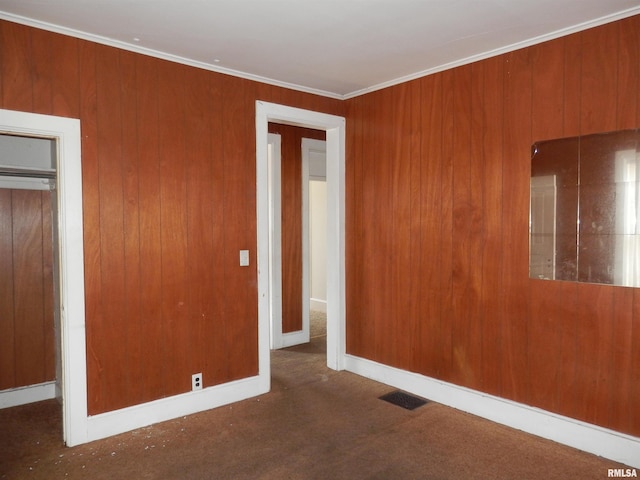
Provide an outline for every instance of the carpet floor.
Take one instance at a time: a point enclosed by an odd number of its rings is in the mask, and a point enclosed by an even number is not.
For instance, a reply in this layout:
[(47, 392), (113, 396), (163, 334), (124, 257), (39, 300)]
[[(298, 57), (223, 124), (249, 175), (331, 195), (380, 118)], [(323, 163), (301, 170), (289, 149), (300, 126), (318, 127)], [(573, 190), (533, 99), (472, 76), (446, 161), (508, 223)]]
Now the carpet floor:
[(619, 464), (564, 446), (431, 402), (410, 411), (378, 398), (395, 389), (347, 372), (335, 372), (326, 367), (325, 336), (316, 333), (309, 344), (272, 352), (272, 391), (264, 395), (231, 405), (157, 424), (69, 449), (61, 441), (61, 413), (59, 404), (54, 400), (0, 410), (0, 479), (128, 479), (194, 479), (378, 479), (382, 480), (411, 479), (606, 479), (609, 468), (625, 468)]

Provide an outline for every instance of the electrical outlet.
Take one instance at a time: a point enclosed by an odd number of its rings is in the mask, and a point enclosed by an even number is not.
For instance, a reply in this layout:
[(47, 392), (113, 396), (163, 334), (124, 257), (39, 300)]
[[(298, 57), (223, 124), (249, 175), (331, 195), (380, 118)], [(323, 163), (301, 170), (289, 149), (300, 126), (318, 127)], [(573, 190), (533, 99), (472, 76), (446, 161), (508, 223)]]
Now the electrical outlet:
[(192, 391), (198, 390), (202, 390), (203, 386), (202, 377), (202, 373), (197, 373), (192, 375)]

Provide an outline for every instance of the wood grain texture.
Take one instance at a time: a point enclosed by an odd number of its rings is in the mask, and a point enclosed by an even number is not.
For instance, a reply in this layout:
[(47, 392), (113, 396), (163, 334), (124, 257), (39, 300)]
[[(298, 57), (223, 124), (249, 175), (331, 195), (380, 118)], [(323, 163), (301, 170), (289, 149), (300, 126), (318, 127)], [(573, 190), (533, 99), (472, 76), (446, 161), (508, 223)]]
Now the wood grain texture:
[[(481, 181), (483, 196), (483, 220), (484, 240), (482, 246), (483, 257), (480, 307), (483, 320), (482, 339), (482, 362), (481, 366), (483, 391), (498, 395), (501, 391), (501, 372), (493, 366), (501, 364), (502, 346), (494, 340), (501, 337), (502, 319), (499, 296), (495, 293), (500, 291), (502, 283), (502, 265), (501, 261), (504, 245), (502, 236), (504, 227), (502, 215), (503, 191), (502, 167), (504, 162), (502, 146), (502, 134), (504, 127), (504, 65), (500, 58), (493, 58), (485, 62), (483, 89), (484, 101), (482, 109), (482, 152), (483, 164)], [(491, 130), (494, 134), (483, 134)]]
[(5, 109), (24, 111), (33, 111), (33, 96), (34, 80), (31, 74), (32, 60), (30, 29), (21, 25), (7, 22), (3, 22), (1, 31), (2, 59), (2, 102)]
[[(415, 371), (422, 372), (435, 377), (443, 375), (443, 358), (449, 350), (449, 338), (441, 331), (442, 321), (443, 302), (432, 300), (443, 296), (447, 283), (443, 277), (450, 272), (446, 269), (447, 253), (442, 244), (442, 230), (444, 226), (444, 218), (442, 214), (443, 195), (445, 178), (443, 172), (443, 126), (441, 120), (443, 113), (443, 83), (442, 76), (430, 76), (421, 81), (420, 126), (431, 125), (425, 133), (417, 132), (421, 140), (420, 185), (420, 208), (418, 212), (420, 216), (420, 244), (421, 250), (419, 268), (422, 285), (419, 294), (419, 330), (418, 339), (414, 354), (415, 360)], [(436, 256), (429, 252), (440, 252)]]
[(640, 299), (637, 292), (602, 286), (528, 280), (528, 189), (530, 144), (540, 136), (555, 138), (639, 126), (638, 64), (640, 17), (636, 16), (538, 45), (342, 102), (194, 69), (0, 21), (0, 107), (81, 118), (89, 413), (95, 414), (187, 391), (191, 370), (202, 364), (206, 384), (217, 384), (257, 373), (256, 269), (238, 267), (238, 250), (248, 248), (255, 259), (255, 103), (256, 98), (337, 114), (347, 113), (347, 186), (347, 252), (347, 344), (349, 353), (466, 386), (634, 435), (640, 435), (638, 362), (640, 358)]
[(15, 370), (16, 357), (15, 348), (14, 278), (13, 234), (12, 191), (7, 189), (0, 189), (0, 269), (1, 273), (0, 278), (0, 390), (16, 387)]
[(55, 355), (52, 264), (51, 195), (49, 191), (0, 189), (0, 270), (0, 351), (0, 389), (12, 389), (55, 380)]
[(99, 380), (101, 394), (100, 405), (115, 405), (117, 409), (125, 406), (128, 382), (128, 371), (126, 349), (126, 338), (121, 338), (122, 333), (126, 331), (127, 320), (124, 301), (113, 301), (125, 298), (124, 221), (122, 152), (122, 101), (119, 80), (121, 74), (120, 53), (116, 48), (98, 46), (96, 53), (101, 59), (96, 65), (97, 150), (99, 200), (100, 206), (99, 220), (100, 228), (99, 246), (100, 262), (100, 276), (102, 300), (100, 322), (95, 324), (96, 334), (101, 340), (102, 369)]
[[(255, 189), (255, 102), (257, 98), (342, 115), (342, 102), (222, 75), (2, 21), (0, 25), (0, 107), (81, 118), (88, 402), (90, 416), (189, 391), (192, 373), (202, 372), (205, 387), (255, 375), (258, 369)], [(1, 385), (13, 385), (16, 358), (11, 344), (2, 352), (12, 372), (0, 374)], [(238, 250), (250, 249), (251, 268), (238, 266)], [(39, 335), (19, 333), (22, 337), (44, 338), (41, 329)], [(13, 323), (1, 326), (3, 335), (13, 328)]]
[[(638, 126), (638, 55), (640, 51), (640, 16), (631, 18), (420, 79), (419, 115), (415, 118), (403, 100), (407, 84), (347, 101), (348, 125), (357, 132), (347, 181), (352, 189), (346, 215), (357, 220), (348, 231), (348, 251), (353, 252), (348, 275), (349, 353), (402, 368), (408, 365), (396, 346), (404, 343), (398, 338), (411, 330), (412, 317), (419, 320), (410, 370), (638, 436), (640, 419), (634, 406), (638, 396), (638, 296), (633, 289), (528, 279), (528, 228), (530, 148), (533, 141)], [(422, 147), (419, 174), (420, 208), (416, 210), (412, 199), (386, 180), (410, 164), (413, 174), (413, 156), (401, 147), (408, 131), (415, 131)], [(406, 259), (396, 246), (406, 245), (407, 230), (393, 220), (406, 217), (412, 237), (420, 239), (410, 257), (419, 259), (416, 275), (408, 268), (405, 279), (387, 273), (388, 264), (400, 270)], [(419, 296), (418, 310), (414, 310), (412, 296)], [(388, 128), (387, 118), (402, 128)], [(393, 337), (395, 345), (383, 341)]]

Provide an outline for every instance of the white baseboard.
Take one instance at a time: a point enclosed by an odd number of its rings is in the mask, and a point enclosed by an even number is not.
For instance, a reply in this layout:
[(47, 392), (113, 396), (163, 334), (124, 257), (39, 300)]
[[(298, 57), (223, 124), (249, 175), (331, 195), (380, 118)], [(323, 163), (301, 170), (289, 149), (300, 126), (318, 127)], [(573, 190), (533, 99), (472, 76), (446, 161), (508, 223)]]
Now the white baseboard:
[(56, 393), (55, 382), (52, 381), (34, 385), (0, 391), (0, 409), (12, 407), (41, 401), (56, 398)]
[(326, 300), (322, 300), (318, 299), (310, 298), (310, 309), (314, 311), (318, 311), (326, 313), (327, 309), (327, 304)]
[(161, 399), (138, 405), (87, 417), (87, 437), (83, 443), (93, 441), (165, 421), (219, 407), (262, 394), (266, 393), (264, 380), (257, 376), (220, 385)]
[(304, 330), (285, 333), (282, 334), (282, 344), (279, 348), (285, 348), (309, 342), (309, 333), (307, 330), (306, 335)]
[(410, 372), (398, 369), (346, 354), (345, 363), (346, 370), (436, 402), (538, 436), (636, 468), (640, 468), (640, 438), (635, 437), (559, 415), (543, 410)]

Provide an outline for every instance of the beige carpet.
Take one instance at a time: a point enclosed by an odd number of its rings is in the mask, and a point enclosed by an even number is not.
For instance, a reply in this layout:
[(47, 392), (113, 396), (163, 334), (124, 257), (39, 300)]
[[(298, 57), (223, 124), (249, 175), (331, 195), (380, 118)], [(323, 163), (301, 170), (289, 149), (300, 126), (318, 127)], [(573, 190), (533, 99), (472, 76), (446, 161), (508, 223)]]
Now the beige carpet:
[(381, 480), (416, 479), (536, 479), (607, 479), (607, 469), (624, 467), (619, 464), (511, 429), (431, 402), (411, 412), (378, 398), (394, 389), (349, 373), (329, 370), (326, 366), (325, 336), (316, 336), (309, 344), (272, 352), (272, 391), (262, 396), (224, 407), (158, 424), (78, 447), (66, 448), (61, 441), (61, 417), (59, 404), (53, 401), (0, 410), (0, 479), (89, 479), (93, 480), (182, 479), (275, 479), (377, 479)]
[(310, 310), (310, 337), (313, 338), (321, 336), (326, 335), (326, 313), (320, 311)]

